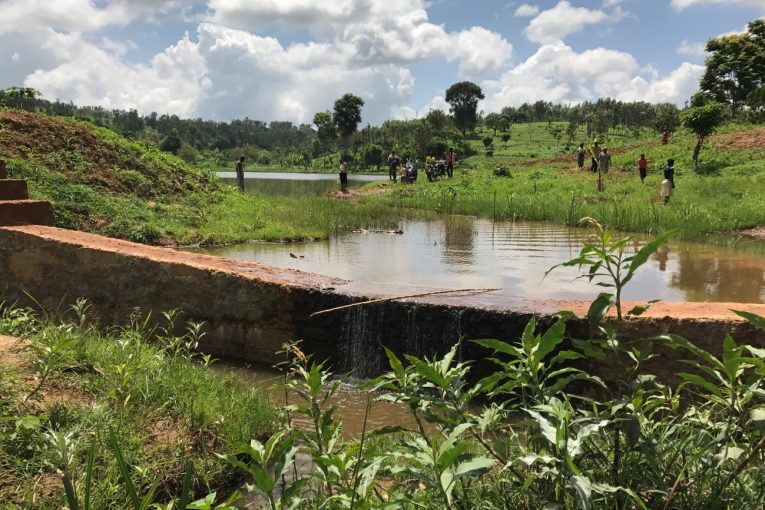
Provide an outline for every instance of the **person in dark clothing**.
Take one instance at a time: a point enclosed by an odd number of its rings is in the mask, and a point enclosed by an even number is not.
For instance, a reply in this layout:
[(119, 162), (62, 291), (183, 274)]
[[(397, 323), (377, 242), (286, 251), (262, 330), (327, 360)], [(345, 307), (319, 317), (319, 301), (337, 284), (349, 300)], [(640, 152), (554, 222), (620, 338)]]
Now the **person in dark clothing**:
[(579, 171), (583, 170), (584, 166), (584, 162), (586, 153), (587, 152), (585, 148), (584, 143), (581, 143), (578, 150), (577, 151), (577, 163)]
[(237, 182), (240, 192), (244, 192), (245, 188), (244, 187), (244, 167), (245, 157), (241, 156), (236, 164), (236, 174)]
[(397, 182), (397, 178), (399, 170), (400, 162), (399, 158), (393, 150), (388, 157), (389, 173), (389, 179), (393, 181), (393, 182)]
[(348, 185), (348, 164), (346, 160), (341, 160), (339, 171), (339, 177), (341, 188), (341, 192), (347, 193)]
[(674, 159), (667, 159), (667, 165), (664, 169), (663, 173), (664, 175), (664, 179), (662, 183), (662, 190), (661, 192), (664, 204), (667, 205), (669, 200), (673, 193), (673, 189), (675, 188), (674, 177), (675, 172), (674, 167)]
[(446, 158), (446, 171), (449, 178), (452, 178), (454, 165), (457, 159), (457, 155), (453, 148), (450, 148), (447, 153)]

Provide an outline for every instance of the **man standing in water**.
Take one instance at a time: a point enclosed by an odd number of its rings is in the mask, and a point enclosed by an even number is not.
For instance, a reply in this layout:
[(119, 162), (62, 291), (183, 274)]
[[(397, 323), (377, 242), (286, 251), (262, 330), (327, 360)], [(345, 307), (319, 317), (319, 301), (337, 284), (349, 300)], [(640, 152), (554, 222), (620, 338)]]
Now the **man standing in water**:
[(244, 165), (245, 157), (241, 156), (236, 164), (236, 174), (237, 182), (240, 192), (244, 192)]

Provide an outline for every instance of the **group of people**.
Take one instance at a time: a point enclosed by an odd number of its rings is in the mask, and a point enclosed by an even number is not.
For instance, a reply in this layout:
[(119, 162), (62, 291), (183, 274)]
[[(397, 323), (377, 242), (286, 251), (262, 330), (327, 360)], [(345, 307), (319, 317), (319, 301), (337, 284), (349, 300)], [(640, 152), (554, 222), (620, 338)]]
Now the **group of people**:
[[(405, 156), (402, 160), (393, 149), (388, 157), (389, 179), (397, 183), (400, 175), (402, 182), (406, 182), (411, 183), (416, 181), (418, 173), (414, 159), (409, 156)], [(450, 178), (453, 176), (453, 172), (454, 166), (457, 160), (457, 154), (453, 148), (449, 148), (444, 158), (437, 160), (433, 153), (429, 153), (425, 160), (425, 171), (429, 182), (436, 180), (439, 176), (444, 175)]]
[[(611, 155), (608, 151), (607, 147), (600, 147), (598, 142), (595, 142), (592, 149), (585, 148), (585, 144), (581, 143), (577, 151), (577, 163), (579, 170), (583, 170), (588, 152), (591, 159), (590, 171), (595, 172), (608, 173), (611, 165)], [(661, 196), (665, 205), (668, 203), (675, 187), (674, 176), (675, 172), (674, 167), (674, 159), (670, 158), (663, 170), (663, 179), (661, 187)], [(641, 183), (643, 183), (647, 175), (648, 167), (648, 161), (645, 156), (645, 154), (641, 154), (637, 164)]]

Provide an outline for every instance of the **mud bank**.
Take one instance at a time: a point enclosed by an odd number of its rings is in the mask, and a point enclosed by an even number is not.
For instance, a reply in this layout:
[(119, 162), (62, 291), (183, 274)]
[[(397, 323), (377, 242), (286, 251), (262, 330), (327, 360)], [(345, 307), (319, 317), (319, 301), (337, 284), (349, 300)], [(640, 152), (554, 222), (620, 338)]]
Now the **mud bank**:
[[(584, 316), (588, 302), (536, 302), (523, 299), (500, 300), (488, 294), (462, 294), (383, 302), (310, 318), (313, 312), (376, 297), (398, 295), (438, 289), (365, 288), (355, 283), (302, 272), (148, 246), (50, 227), (30, 226), (0, 228), (0, 298), (23, 305), (35, 305), (27, 293), (47, 310), (64, 313), (79, 296), (88, 299), (97, 318), (103, 324), (124, 324), (136, 309), (156, 317), (168, 309), (181, 309), (184, 320), (203, 321), (208, 325), (200, 348), (216, 356), (272, 363), (276, 361), (275, 351), (286, 341), (303, 338), (305, 350), (332, 361), (333, 369), (366, 378), (387, 368), (383, 345), (397, 352), (431, 356), (443, 352), (460, 339), (484, 338), (517, 339), (533, 313), (539, 316), (542, 328), (552, 323), (556, 310), (567, 309)], [(644, 316), (626, 321), (625, 337), (639, 338), (671, 332), (685, 336), (711, 352), (717, 352), (726, 333), (731, 333), (738, 341), (765, 346), (765, 336), (734, 315), (730, 309), (742, 309), (765, 315), (765, 305), (722, 303), (658, 303)], [(676, 370), (678, 353), (663, 350), (651, 364), (659, 372)], [(462, 341), (460, 354), (463, 359), (483, 359), (487, 354), (469, 341)], [(571, 321), (568, 332), (577, 337), (587, 337), (585, 321)], [(608, 367), (591, 368), (608, 378)]]

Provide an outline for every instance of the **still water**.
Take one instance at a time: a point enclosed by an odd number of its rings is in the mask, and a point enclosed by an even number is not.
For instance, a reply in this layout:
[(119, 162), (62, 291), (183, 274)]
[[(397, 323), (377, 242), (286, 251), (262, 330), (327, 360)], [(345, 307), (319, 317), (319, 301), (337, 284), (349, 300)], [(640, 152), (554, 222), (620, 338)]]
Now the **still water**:
[[(402, 295), (410, 287), (421, 289), (500, 288), (498, 296), (533, 299), (593, 299), (602, 289), (579, 277), (577, 268), (558, 268), (545, 278), (545, 272), (553, 266), (577, 256), (583, 242), (592, 231), (539, 222), (502, 222), (459, 216), (448, 216), (432, 220), (405, 220), (398, 225), (404, 234), (372, 232), (346, 233), (322, 242), (281, 244), (253, 243), (209, 250), (211, 254), (344, 278), (373, 290), (378, 285), (399, 287)], [(628, 300), (707, 301), (754, 303), (765, 303), (765, 245), (754, 241), (743, 242), (736, 248), (674, 241), (656, 253), (626, 288), (623, 297)], [(644, 237), (636, 235), (629, 248), (636, 251), (645, 241)]]
[[(245, 172), (245, 191), (268, 195), (285, 196), (298, 198), (305, 196), (319, 196), (339, 189), (338, 174), (299, 173), (277, 172)], [(349, 174), (349, 188), (358, 188), (370, 182), (387, 179), (387, 176), (379, 175)], [(217, 175), (225, 184), (236, 185), (236, 174), (232, 172), (218, 172)]]

